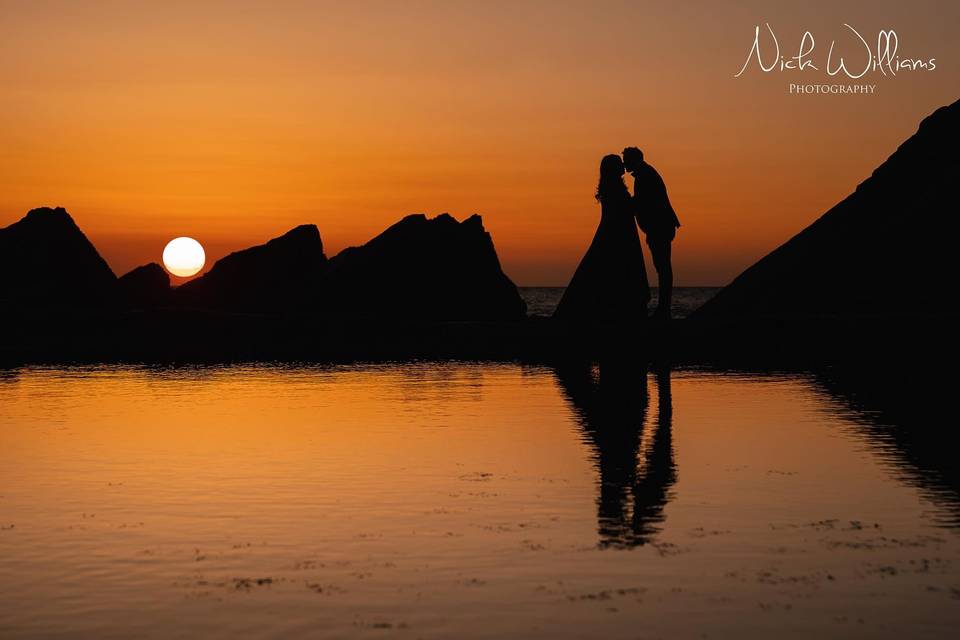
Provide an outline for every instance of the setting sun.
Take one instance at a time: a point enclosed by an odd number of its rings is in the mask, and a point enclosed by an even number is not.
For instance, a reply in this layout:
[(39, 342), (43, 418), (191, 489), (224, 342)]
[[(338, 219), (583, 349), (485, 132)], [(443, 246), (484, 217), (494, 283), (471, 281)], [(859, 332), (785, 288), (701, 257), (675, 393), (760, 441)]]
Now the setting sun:
[(188, 277), (197, 274), (203, 267), (205, 263), (205, 251), (198, 241), (188, 237), (179, 237), (172, 240), (166, 245), (162, 256), (163, 264), (171, 274), (181, 277)]

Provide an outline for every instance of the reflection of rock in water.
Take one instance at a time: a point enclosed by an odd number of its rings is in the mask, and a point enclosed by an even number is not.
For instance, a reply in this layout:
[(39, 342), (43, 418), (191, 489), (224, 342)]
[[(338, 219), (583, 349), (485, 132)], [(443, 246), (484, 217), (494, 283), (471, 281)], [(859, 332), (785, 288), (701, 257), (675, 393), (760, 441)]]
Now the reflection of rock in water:
[(955, 447), (948, 446), (952, 435), (953, 394), (952, 377), (934, 373), (933, 363), (915, 366), (899, 363), (889, 363), (885, 366), (865, 367), (835, 367), (829, 371), (816, 373), (817, 383), (838, 401), (856, 412), (862, 433), (868, 441), (905, 481), (917, 487), (930, 500), (946, 509), (948, 516), (938, 524), (950, 527), (960, 527), (960, 469), (956, 462)]
[(585, 439), (595, 450), (594, 460), (599, 472), (598, 522), (601, 546), (629, 547), (648, 543), (659, 529), (664, 518), (663, 510), (670, 497), (670, 489), (676, 480), (672, 443), (672, 408), (669, 370), (665, 369), (657, 373), (657, 417), (655, 423), (647, 425), (648, 402), (647, 371), (642, 367), (602, 365), (597, 379), (591, 367), (570, 365), (558, 368), (557, 377), (561, 387), (572, 404)]

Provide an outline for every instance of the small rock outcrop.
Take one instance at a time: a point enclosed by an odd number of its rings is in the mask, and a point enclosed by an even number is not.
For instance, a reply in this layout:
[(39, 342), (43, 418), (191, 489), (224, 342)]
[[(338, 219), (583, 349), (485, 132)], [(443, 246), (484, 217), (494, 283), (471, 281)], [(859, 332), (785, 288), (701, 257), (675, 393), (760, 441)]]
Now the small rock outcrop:
[(266, 243), (233, 253), (217, 261), (207, 273), (178, 287), (174, 292), (175, 303), (182, 306), (225, 310), (283, 312), (300, 310), (308, 306), (314, 295), (319, 278), (327, 263), (319, 231), (315, 225), (301, 225)]
[(0, 272), (4, 273), (0, 281), (0, 299), (8, 302), (40, 306), (96, 307), (113, 304), (116, 293), (116, 277), (110, 268), (63, 207), (31, 209), (20, 221), (0, 230)]
[(515, 285), (503, 272), (490, 235), (485, 229), (480, 216), (474, 215), (460, 223), (446, 213), (429, 220), (424, 214), (407, 216), (362, 246), (346, 249), (331, 259), (323, 279), (319, 303), (320, 308), (351, 313), (372, 313), (386, 316), (437, 319), (499, 320), (523, 318), (526, 306)]
[(960, 153), (960, 100), (933, 113), (921, 123), (919, 130), (850, 195), (797, 235), (746, 270), (692, 316), (696, 319), (747, 316), (793, 317), (811, 315), (842, 316), (903, 314), (932, 314), (960, 311), (960, 298), (954, 294), (960, 266), (956, 256), (960, 221)]
[(169, 275), (157, 262), (137, 267), (120, 277), (117, 282), (120, 300), (125, 306), (133, 308), (151, 308), (164, 306), (170, 303), (172, 294)]

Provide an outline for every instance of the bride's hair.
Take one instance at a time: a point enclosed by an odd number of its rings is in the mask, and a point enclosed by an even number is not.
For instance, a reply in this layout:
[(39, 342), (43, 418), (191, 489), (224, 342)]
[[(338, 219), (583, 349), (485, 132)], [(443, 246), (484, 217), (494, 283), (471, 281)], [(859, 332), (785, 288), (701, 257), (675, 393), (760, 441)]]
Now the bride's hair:
[(600, 180), (597, 184), (597, 202), (601, 202), (612, 195), (629, 194), (627, 187), (623, 182), (623, 162), (617, 154), (612, 153), (600, 160)]
[(618, 195), (624, 193), (629, 193), (623, 180), (624, 167), (620, 156), (613, 154), (603, 156), (600, 166), (600, 174), (596, 194), (595, 196), (598, 201), (602, 201), (606, 198), (612, 195)]

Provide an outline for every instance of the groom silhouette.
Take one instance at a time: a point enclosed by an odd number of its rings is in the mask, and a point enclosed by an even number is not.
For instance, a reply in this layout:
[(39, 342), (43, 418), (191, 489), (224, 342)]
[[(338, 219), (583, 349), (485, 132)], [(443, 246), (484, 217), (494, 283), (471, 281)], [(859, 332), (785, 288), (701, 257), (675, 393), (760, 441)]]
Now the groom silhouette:
[(625, 169), (631, 173), (634, 179), (634, 208), (637, 224), (644, 233), (658, 277), (658, 304), (655, 314), (659, 318), (669, 319), (671, 311), (673, 280), (671, 254), (671, 244), (676, 235), (676, 229), (681, 226), (679, 220), (670, 203), (664, 181), (654, 167), (645, 162), (642, 151), (635, 147), (628, 147), (623, 150), (622, 156)]

